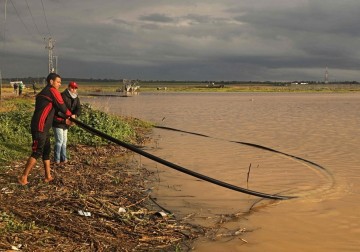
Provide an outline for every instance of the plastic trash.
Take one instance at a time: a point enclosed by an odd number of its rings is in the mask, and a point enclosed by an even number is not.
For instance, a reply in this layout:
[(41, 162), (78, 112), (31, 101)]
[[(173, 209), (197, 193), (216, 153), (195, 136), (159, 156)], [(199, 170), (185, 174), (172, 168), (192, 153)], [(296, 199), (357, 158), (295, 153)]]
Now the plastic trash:
[(21, 247), (22, 249), (22, 244), (18, 244), (17, 246), (11, 246), (11, 251), (20, 251)]
[(5, 187), (1, 189), (1, 193), (6, 194), (10, 194), (14, 192), (7, 187)]
[(89, 217), (92, 215), (90, 214), (92, 213), (88, 212), (82, 210), (78, 210), (78, 214), (82, 216)]
[(120, 207), (118, 211), (120, 213), (126, 213), (126, 209), (122, 207)]
[(168, 214), (166, 212), (160, 211), (155, 213), (156, 216), (164, 218), (167, 217)]

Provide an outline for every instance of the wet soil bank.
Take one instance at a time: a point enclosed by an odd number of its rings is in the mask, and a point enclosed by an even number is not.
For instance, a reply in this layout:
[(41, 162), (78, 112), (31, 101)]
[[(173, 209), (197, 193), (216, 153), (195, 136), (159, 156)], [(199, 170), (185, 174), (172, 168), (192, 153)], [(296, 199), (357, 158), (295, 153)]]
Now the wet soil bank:
[(149, 190), (154, 182), (152, 173), (136, 163), (131, 154), (121, 147), (110, 145), (101, 147), (77, 146), (69, 146), (69, 151), (72, 155), (71, 161), (64, 166), (52, 167), (52, 173), (55, 178), (51, 183), (43, 183), (43, 167), (40, 161), (29, 176), (30, 185), (24, 186), (17, 185), (17, 178), (22, 171), (26, 160), (14, 163), (9, 167), (0, 168), (0, 250), (43, 251), (176, 251), (186, 251), (191, 249), (191, 244), (194, 239), (207, 233), (204, 228), (186, 223), (163, 210), (151, 197)]

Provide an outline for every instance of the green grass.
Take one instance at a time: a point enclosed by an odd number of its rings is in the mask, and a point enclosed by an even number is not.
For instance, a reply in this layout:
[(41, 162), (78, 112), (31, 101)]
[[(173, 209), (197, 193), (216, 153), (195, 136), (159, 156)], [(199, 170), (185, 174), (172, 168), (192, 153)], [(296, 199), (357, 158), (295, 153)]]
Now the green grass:
[(15, 99), (12, 101), (6, 101), (4, 105), (8, 108), (8, 112), (0, 112), (0, 161), (8, 161), (15, 160), (22, 157), (27, 150), (31, 149), (25, 146), (30, 146), (31, 142), (30, 123), (32, 112), (32, 106), (30, 100), (19, 99)]
[[(295, 85), (280, 83), (274, 83), (270, 84), (264, 83), (238, 83), (224, 84), (224, 87), (212, 87), (207, 84), (208, 83), (192, 82), (140, 82), (140, 92), (219, 92), (223, 93), (228, 92), (360, 92), (360, 84), (319, 84)], [(100, 83), (89, 85), (84, 83), (83, 88), (79, 92), (113, 92), (122, 87), (122, 83)], [(223, 83), (217, 83), (215, 85), (217, 86)], [(166, 86), (166, 91), (163, 90)]]
[[(328, 84), (320, 83), (311, 83), (307, 85), (298, 85), (282, 82), (237, 82), (233, 81), (229, 82), (215, 82), (215, 86), (224, 85), (224, 88), (212, 87), (207, 87), (210, 82), (202, 81), (153, 81), (139, 81), (140, 88), (139, 92), (164, 92), (163, 88), (166, 87), (168, 92), (360, 92), (360, 84), (354, 83), (332, 83)], [(88, 81), (81, 80), (77, 81), (78, 85), (80, 86), (78, 91), (80, 95), (89, 93), (106, 92), (115, 92), (123, 87), (122, 81)], [(5, 84), (3, 89), (4, 93), (13, 94), (13, 89), (7, 84)], [(67, 86), (67, 81), (63, 81), (63, 84), (60, 89), (62, 92)], [(32, 94), (32, 89), (29, 88), (24, 91), (24, 94)], [(0, 106), (0, 112), (3, 110)]]
[[(140, 122), (136, 119), (122, 118), (118, 116), (108, 114), (104, 112), (92, 109), (89, 104), (82, 104), (82, 113), (79, 120), (87, 125), (96, 129), (117, 139), (130, 143), (135, 143), (137, 137), (137, 133), (136, 129), (141, 128), (148, 128), (152, 125), (150, 123)], [(69, 144), (74, 144), (79, 143), (89, 145), (101, 145), (109, 142), (97, 136), (95, 136), (79, 127), (70, 127), (69, 132), (70, 135), (69, 140)]]
[[(0, 163), (6, 163), (26, 157), (31, 153), (31, 134), (30, 123), (34, 107), (34, 102), (33, 98), (17, 98), (7, 100), (1, 103), (3, 109), (0, 113)], [(135, 143), (139, 137), (139, 134), (143, 133), (150, 129), (151, 124), (137, 119), (129, 118), (123, 118), (118, 116), (107, 114), (101, 111), (93, 109), (89, 104), (83, 104), (82, 109), (82, 114), (78, 119), (82, 122), (92, 127), (113, 137), (128, 143)], [(72, 126), (69, 131), (68, 144), (101, 145), (107, 144), (107, 141), (93, 135), (77, 126)], [(52, 129), (49, 134), (53, 134)]]
[(37, 228), (35, 224), (35, 222), (28, 222), (28, 223), (17, 220), (14, 215), (10, 214), (8, 214), (5, 212), (0, 212), (0, 235), (3, 234), (16, 232), (20, 232), (28, 230), (32, 230)]

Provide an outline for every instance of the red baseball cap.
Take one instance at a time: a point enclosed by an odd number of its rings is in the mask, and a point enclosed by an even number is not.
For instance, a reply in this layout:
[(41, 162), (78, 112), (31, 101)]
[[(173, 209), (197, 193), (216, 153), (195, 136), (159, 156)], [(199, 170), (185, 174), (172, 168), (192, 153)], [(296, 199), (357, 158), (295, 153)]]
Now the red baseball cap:
[(71, 81), (70, 83), (69, 81), (69, 87), (71, 88), (78, 89), (78, 86), (76, 82)]

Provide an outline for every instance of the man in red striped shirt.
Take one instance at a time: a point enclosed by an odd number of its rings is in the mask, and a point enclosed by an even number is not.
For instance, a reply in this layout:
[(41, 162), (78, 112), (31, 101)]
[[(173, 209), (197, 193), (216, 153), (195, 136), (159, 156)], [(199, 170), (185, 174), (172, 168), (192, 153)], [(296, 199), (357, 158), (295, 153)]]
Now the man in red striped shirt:
[(32, 144), (32, 154), (28, 159), (22, 175), (19, 177), (18, 182), (22, 185), (28, 184), (28, 177), (38, 158), (42, 157), (45, 173), (45, 182), (49, 182), (53, 180), (50, 171), (50, 154), (51, 150), (49, 132), (50, 128), (51, 128), (55, 112), (55, 108), (59, 111), (66, 115), (67, 118), (71, 117), (72, 113), (67, 108), (58, 89), (61, 85), (61, 77), (55, 73), (50, 73), (47, 77), (47, 85), (36, 97), (35, 108), (31, 123), (31, 130), (33, 143)]

